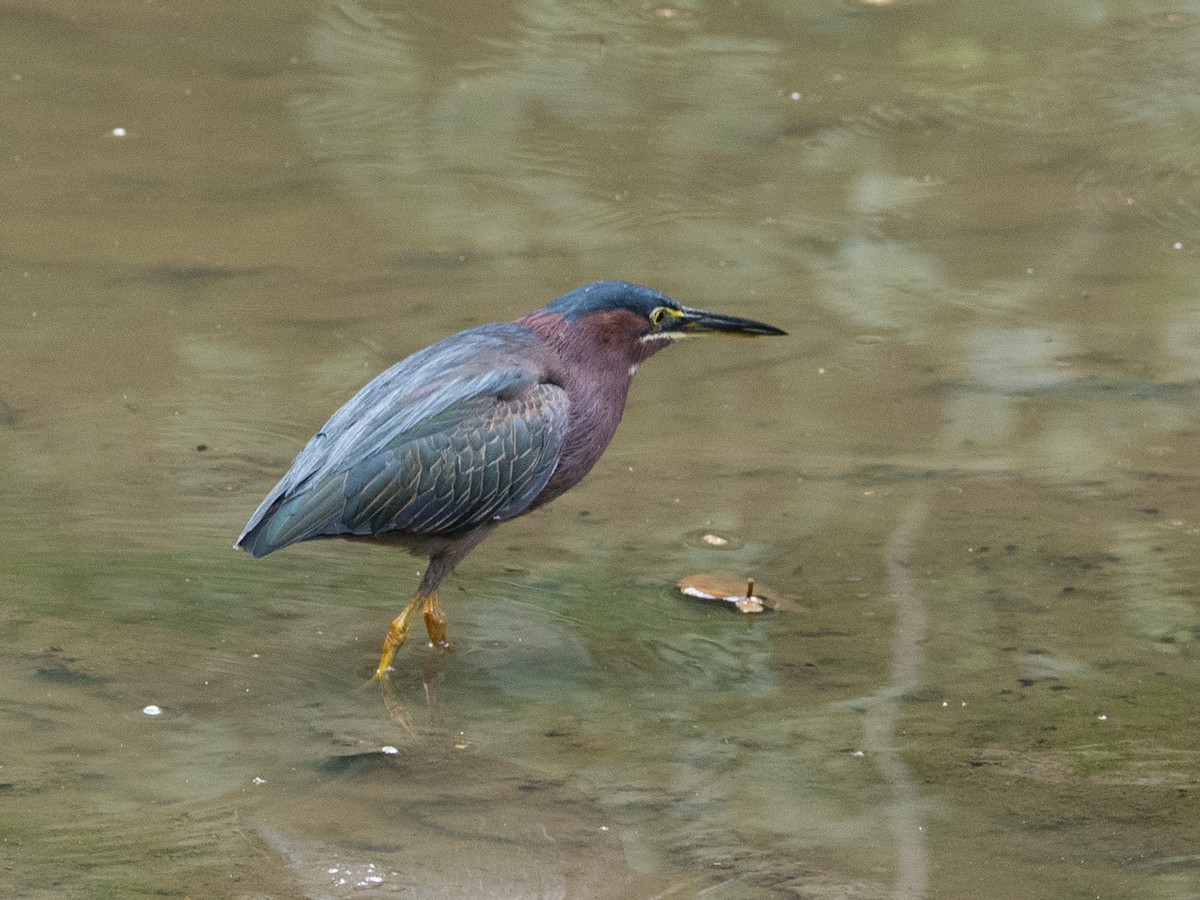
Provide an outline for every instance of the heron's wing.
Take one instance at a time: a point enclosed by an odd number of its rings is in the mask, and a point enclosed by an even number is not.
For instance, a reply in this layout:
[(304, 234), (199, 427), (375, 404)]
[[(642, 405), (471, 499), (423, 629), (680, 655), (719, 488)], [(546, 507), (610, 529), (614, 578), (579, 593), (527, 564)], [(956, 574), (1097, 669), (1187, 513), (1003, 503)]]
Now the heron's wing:
[(540, 383), (530, 366), (517, 366), (438, 381), (398, 404), (386, 383), (392, 369), (367, 386), (316, 435), (251, 520), (237, 544), (257, 556), (312, 536), (367, 535), (398, 531), (414, 534), (455, 534), (520, 513), (540, 493), (557, 466), (568, 427), (567, 393), (555, 384)]
[(509, 518), (524, 510), (546, 485), (558, 465), (567, 429), (568, 407), (566, 392), (556, 385), (539, 384), (511, 399), (489, 397), (453, 406), (405, 436), (404, 441), (370, 457), (349, 473), (342, 493), (347, 497), (345, 519), (351, 533), (364, 534), (397, 531), (419, 534), (444, 534), (467, 530), (492, 521)]
[(360, 462), (407, 433), (414, 433), (453, 405), (488, 396), (513, 397), (537, 382), (540, 369), (536, 362), (543, 350), (532, 331), (513, 323), (497, 323), (463, 331), (416, 352), (375, 377), (330, 417), (299, 455), (276, 489), (294, 490), (304, 482), (318, 480)]

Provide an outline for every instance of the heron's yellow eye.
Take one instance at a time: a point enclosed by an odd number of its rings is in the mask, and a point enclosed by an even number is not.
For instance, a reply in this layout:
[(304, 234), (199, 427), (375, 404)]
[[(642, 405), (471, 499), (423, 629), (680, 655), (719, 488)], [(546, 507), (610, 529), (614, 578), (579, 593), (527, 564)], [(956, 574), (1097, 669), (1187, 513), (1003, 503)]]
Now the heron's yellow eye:
[(670, 307), (661, 306), (652, 310), (649, 316), (650, 323), (657, 328), (662, 327), (671, 317), (682, 317), (683, 313)]

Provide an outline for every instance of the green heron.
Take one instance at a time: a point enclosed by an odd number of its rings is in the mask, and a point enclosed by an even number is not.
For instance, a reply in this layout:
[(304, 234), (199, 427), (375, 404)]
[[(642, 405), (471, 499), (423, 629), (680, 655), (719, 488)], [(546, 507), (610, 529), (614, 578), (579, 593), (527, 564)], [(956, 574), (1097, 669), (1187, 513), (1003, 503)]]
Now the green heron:
[(446, 624), (438, 593), (440, 582), (500, 523), (541, 507), (577, 484), (598, 461), (621, 420), (633, 374), (642, 362), (675, 339), (703, 334), (784, 335), (784, 331), (755, 321), (689, 308), (650, 288), (622, 281), (604, 281), (578, 288), (514, 322), (488, 324), (463, 331), (416, 352), (374, 378), (337, 411), (315, 435), (252, 516), (235, 544), (257, 557), (308, 539), (339, 537), (396, 545), (430, 561), (413, 599), (390, 626), (374, 678), (382, 679), (405, 640), (413, 616), (421, 609), (432, 646), (447, 649)]

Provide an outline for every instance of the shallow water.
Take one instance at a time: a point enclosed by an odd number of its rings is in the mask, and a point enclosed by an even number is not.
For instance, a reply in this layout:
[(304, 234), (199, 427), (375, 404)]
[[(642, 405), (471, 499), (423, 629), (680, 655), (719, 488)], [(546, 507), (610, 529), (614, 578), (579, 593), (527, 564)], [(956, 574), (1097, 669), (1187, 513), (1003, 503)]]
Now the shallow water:
[[(1200, 216), (1200, 5), (898, 3), (612, 6), (579, 3), (407, 4), (9, 4), (0, 14), (0, 103), (5, 110), (0, 327), (0, 589), (0, 878), (10, 896), (336, 897), (362, 893), (498, 897), (1193, 897), (1200, 894), (1200, 719), (1197, 715), (1200, 309), (1194, 289)], [(386, 627), (418, 582), (420, 561), (373, 547), (311, 543), (256, 561), (229, 548), (248, 515), (312, 432), (359, 385), (398, 358), (461, 327), (518, 316), (573, 286), (606, 276), (648, 282), (686, 303), (769, 321), (792, 332), (781, 340), (688, 342), (644, 366), (614, 445), (585, 483), (543, 511), (506, 525), (473, 553), (442, 592), (458, 652), (440, 658), (413, 641), (386, 691), (366, 682)], [(676, 579), (706, 569), (757, 577), (795, 607), (749, 617), (678, 595)]]

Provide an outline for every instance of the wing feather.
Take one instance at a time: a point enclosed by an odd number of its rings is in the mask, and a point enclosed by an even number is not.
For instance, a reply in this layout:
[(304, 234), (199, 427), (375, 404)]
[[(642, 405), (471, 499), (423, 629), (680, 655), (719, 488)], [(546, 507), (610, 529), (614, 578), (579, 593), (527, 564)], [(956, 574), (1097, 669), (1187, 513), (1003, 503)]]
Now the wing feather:
[(438, 344), (401, 362), (364, 387), (316, 434), (251, 519), (237, 544), (257, 556), (308, 538), (339, 535), (371, 535), (394, 532), (424, 535), (464, 533), (485, 523), (518, 515), (540, 493), (558, 465), (568, 425), (568, 400), (562, 387), (539, 381), (538, 369), (522, 351), (527, 331), (517, 326), (487, 326), (446, 339), (442, 353), (429, 354)]

